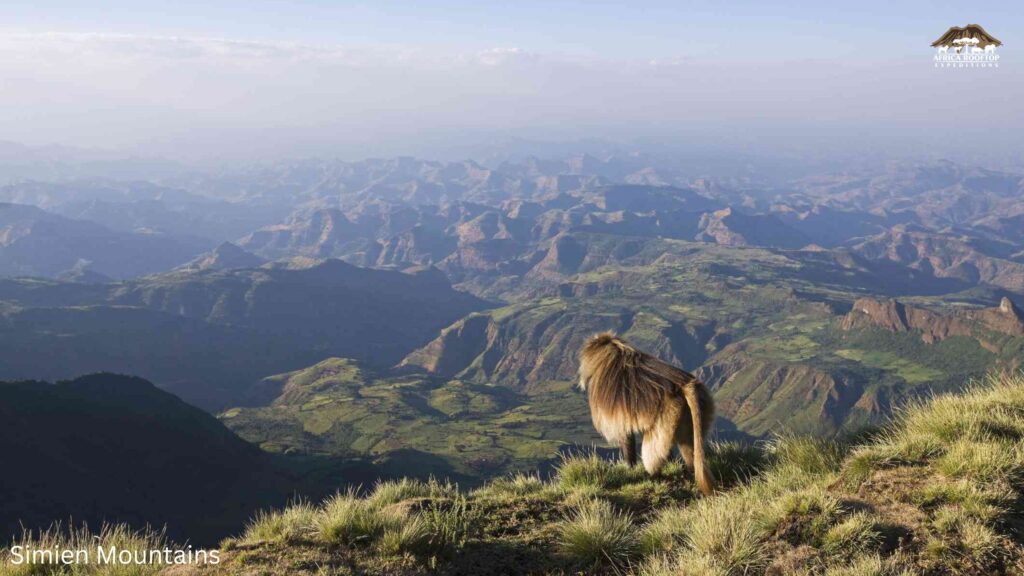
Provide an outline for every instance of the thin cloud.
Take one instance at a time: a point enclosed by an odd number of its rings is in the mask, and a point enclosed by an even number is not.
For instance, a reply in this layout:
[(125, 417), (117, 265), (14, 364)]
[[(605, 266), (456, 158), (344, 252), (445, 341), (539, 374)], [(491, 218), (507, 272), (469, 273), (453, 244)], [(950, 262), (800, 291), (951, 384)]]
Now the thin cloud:
[(287, 150), (298, 141), (330, 144), (343, 140), (356, 147), (424, 139), (424, 135), (516, 132), (536, 138), (637, 138), (699, 132), (715, 138), (727, 130), (769, 146), (782, 134), (793, 140), (842, 141), (850, 126), (884, 144), (895, 136), (922, 146), (938, 140), (946, 118), (970, 118), (970, 136), (979, 140), (1021, 128), (1014, 104), (1024, 97), (1021, 80), (1008, 69), (940, 74), (931, 67), (928, 50), (915, 62), (897, 61), (885, 66), (855, 60), (831, 61), (720, 62), (685, 54), (632, 60), (540, 53), (518, 45), (446, 50), (416, 46), (347, 46), (209, 38), (96, 33), (7, 33), (0, 36), (0, 140), (130, 148), (160, 142), (168, 154), (237, 151), (253, 144)]
[(543, 60), (542, 56), (517, 47), (498, 47), (472, 52), (455, 52), (429, 51), (414, 47), (367, 47), (239, 40), (203, 37), (158, 36), (127, 34), (46, 32), (42, 33), (9, 33), (0, 33), (0, 49), (8, 60), (33, 60), (60, 57), (90, 60), (109, 60), (120, 62), (127, 60), (199, 61), (221, 64), (244, 64), (313, 63), (355, 66), (403, 66), (426, 69), (449, 67), (455, 65), (478, 64), (491, 67), (505, 64), (538, 63)]

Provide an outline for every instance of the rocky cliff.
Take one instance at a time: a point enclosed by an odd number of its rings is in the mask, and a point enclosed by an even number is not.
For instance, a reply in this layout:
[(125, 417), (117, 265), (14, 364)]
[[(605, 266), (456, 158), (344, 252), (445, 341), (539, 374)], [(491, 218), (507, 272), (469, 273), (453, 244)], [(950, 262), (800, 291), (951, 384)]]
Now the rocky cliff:
[(985, 346), (984, 331), (988, 331), (1013, 336), (1024, 336), (1024, 318), (1019, 310), (1009, 298), (1003, 297), (999, 306), (991, 308), (957, 310), (941, 313), (923, 308), (906, 305), (893, 299), (860, 298), (854, 303), (853, 308), (841, 321), (841, 329), (848, 330), (868, 326), (876, 326), (895, 332), (919, 330), (923, 341), (931, 343), (955, 336), (977, 337)]

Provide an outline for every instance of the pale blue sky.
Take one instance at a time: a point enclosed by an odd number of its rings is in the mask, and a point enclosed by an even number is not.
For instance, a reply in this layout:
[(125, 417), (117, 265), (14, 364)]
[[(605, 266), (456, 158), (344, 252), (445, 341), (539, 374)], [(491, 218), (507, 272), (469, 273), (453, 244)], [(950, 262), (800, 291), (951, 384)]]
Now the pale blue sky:
[[(1018, 2), (687, 2), (521, 1), (357, 2), (191, 1), (35, 2), (0, 2), (0, 106), (11, 112), (0, 117), (0, 139), (172, 150), (199, 136), (210, 150), (251, 145), (254, 133), (302, 151), (387, 143), (397, 151), (414, 138), (505, 133), (543, 138), (636, 138), (685, 132), (712, 133), (740, 141), (769, 141), (780, 128), (794, 134), (845, 134), (852, 140), (898, 141), (914, 146), (936, 140), (951, 116), (972, 119), (962, 137), (1012, 143), (1021, 126), (1024, 7)], [(978, 22), (1005, 42), (1000, 70), (933, 70), (929, 44), (950, 26)]]
[(911, 49), (955, 23), (977, 22), (1006, 35), (1024, 28), (1024, 6), (1009, 0), (979, 2), (954, 1), (932, 2), (861, 0), (856, 2), (730, 2), (642, 1), (633, 2), (520, 0), (513, 2), (465, 1), (456, 0), (407, 2), (384, 0), (373, 2), (317, 1), (125, 1), (103, 2), (34, 0), (0, 2), (0, 29), (34, 31), (94, 32), (217, 37), (252, 40), (339, 44), (429, 46), (447, 48), (483, 48), (501, 45), (517, 46), (537, 51), (597, 55), (609, 58), (663, 58), (669, 55), (691, 53), (702, 45), (714, 47), (709, 52), (722, 57), (742, 59), (758, 55), (749, 53), (770, 43), (791, 48), (815, 41), (823, 56), (846, 54), (862, 42), (885, 42), (894, 50)]

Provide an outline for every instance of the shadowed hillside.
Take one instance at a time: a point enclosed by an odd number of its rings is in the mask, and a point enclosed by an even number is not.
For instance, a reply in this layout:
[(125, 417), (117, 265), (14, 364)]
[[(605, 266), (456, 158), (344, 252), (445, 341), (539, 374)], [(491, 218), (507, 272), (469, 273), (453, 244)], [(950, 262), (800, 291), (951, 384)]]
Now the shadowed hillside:
[(244, 520), (258, 507), (287, 500), (292, 484), (264, 452), (237, 437), (211, 416), (138, 378), (108, 374), (97, 374), (55, 384), (39, 382), (0, 383), (0, 446), (6, 470), (0, 477), (0, 533), (13, 535), (20, 525), (43, 528), (56, 520), (97, 523), (105, 521), (169, 527), (171, 538), (209, 542)]

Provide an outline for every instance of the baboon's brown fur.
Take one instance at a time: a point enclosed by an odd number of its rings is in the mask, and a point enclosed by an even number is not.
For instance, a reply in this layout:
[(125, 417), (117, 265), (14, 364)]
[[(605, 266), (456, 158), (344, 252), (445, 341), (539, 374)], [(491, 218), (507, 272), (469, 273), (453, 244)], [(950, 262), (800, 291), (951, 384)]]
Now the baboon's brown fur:
[(584, 344), (580, 357), (579, 386), (588, 393), (594, 427), (610, 442), (620, 444), (631, 461), (634, 457), (630, 453), (634, 434), (643, 433), (642, 460), (648, 473), (657, 474), (669, 457), (673, 444), (677, 445), (688, 467), (694, 470), (696, 482), (704, 494), (713, 492), (713, 482), (705, 464), (703, 440), (710, 427), (714, 412), (713, 400), (705, 385), (691, 374), (638, 350), (612, 333), (606, 332), (593, 337)]

